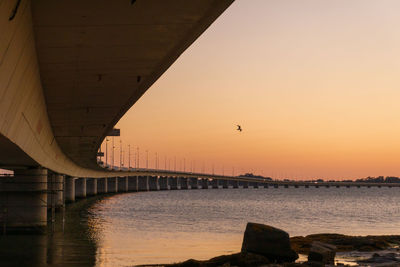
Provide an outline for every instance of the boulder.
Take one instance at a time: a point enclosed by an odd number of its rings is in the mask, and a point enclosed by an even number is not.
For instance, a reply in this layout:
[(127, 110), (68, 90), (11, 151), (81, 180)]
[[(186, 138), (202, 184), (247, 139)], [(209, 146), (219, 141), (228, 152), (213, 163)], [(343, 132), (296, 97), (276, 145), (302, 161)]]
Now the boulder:
[(265, 256), (267, 258), (273, 262), (294, 262), (298, 258), (298, 254), (293, 250), (291, 249), (289, 235), (285, 231), (266, 225), (254, 223), (248, 223), (245, 231), (242, 246), (241, 253), (253, 253)]
[(400, 264), (400, 254), (396, 253), (385, 253), (377, 254), (379, 253), (374, 253), (371, 258), (361, 260), (357, 261), (357, 263), (366, 264), (388, 266), (399, 266)]
[(336, 253), (337, 248), (333, 245), (317, 241), (313, 241), (315, 242), (312, 242), (308, 257), (308, 261), (321, 262), (324, 264), (334, 264), (334, 260)]

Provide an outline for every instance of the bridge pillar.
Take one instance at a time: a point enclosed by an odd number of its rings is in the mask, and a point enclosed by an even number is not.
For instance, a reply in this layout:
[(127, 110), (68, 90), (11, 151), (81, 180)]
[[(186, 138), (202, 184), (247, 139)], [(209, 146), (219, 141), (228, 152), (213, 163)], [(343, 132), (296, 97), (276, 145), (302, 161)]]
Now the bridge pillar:
[(219, 186), (220, 184), (223, 189), (228, 189), (228, 180), (219, 180)]
[(100, 194), (104, 194), (108, 193), (108, 184), (107, 179), (109, 178), (98, 178), (97, 181), (97, 193)]
[(188, 188), (188, 179), (184, 177), (179, 177), (179, 181), (180, 189), (185, 190), (189, 189)]
[(256, 182), (250, 182), (249, 185), (253, 187), (251, 188), (258, 188), (258, 183)]
[(58, 209), (64, 205), (64, 176), (59, 174), (53, 173), (52, 173), (48, 175), (48, 188), (47, 201), (47, 205), (49, 209), (52, 208), (54, 201), (54, 206), (57, 210)]
[(309, 185), (305, 185), (305, 188), (309, 188)]
[(146, 176), (138, 176), (138, 191), (149, 191), (148, 177)]
[(284, 188), (289, 188), (289, 186), (290, 185), (286, 184), (285, 183)]
[(178, 178), (176, 177), (168, 177), (168, 184), (170, 188), (170, 190), (177, 190), (178, 188)]
[(98, 179), (96, 178), (88, 178), (86, 181), (86, 194), (89, 196), (97, 195), (98, 191)]
[(118, 179), (118, 192), (127, 192), (128, 190), (128, 177), (120, 177), (116, 178)]
[(168, 187), (168, 178), (166, 177), (160, 177), (158, 181), (159, 185), (159, 189), (162, 190), (166, 190), (170, 189)]
[(138, 181), (137, 176), (129, 176), (128, 179), (128, 191), (138, 191)]
[(148, 176), (149, 190), (151, 191), (155, 191), (159, 190), (158, 183), (158, 177), (156, 176), (150, 176), (149, 178)]
[(75, 200), (75, 179), (74, 177), (66, 176), (65, 181), (65, 198), (66, 202), (74, 202)]
[(241, 188), (248, 188), (249, 184), (249, 182), (245, 181), (241, 181), (240, 180), (239, 185), (243, 187)]
[(118, 182), (117, 177), (108, 177), (107, 180), (107, 187), (108, 193), (117, 193), (118, 191)]
[(198, 179), (196, 178), (189, 178), (189, 184), (191, 189), (198, 189)]
[(234, 180), (229, 180), (229, 186), (230, 186), (235, 189), (238, 189), (239, 188), (239, 184), (238, 181)]
[(12, 230), (43, 230), (47, 224), (47, 194), (48, 184), (47, 169), (37, 168), (35, 169), (15, 170), (14, 176), (0, 179), (0, 224), (3, 228), (3, 231)]
[(269, 188), (269, 185), (266, 183), (264, 183), (264, 188)]
[(203, 189), (208, 189), (209, 182), (208, 179), (204, 179), (204, 178), (200, 180), (202, 190)]
[(219, 183), (217, 179), (214, 179), (211, 181), (212, 189), (218, 189), (219, 187)]
[(77, 178), (75, 182), (75, 198), (82, 198), (86, 197), (86, 192), (87, 194), (86, 188), (87, 190), (86, 183), (86, 178)]

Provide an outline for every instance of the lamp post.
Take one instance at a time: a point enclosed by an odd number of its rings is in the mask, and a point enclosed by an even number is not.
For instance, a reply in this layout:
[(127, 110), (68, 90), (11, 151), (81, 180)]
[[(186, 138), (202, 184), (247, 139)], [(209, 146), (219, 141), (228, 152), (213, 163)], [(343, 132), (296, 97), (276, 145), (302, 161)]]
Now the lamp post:
[(139, 147), (137, 147), (137, 168), (140, 168), (140, 156)]
[(106, 168), (108, 164), (108, 143), (109, 139), (106, 138), (106, 156), (105, 154), (106, 160)]
[(128, 144), (128, 170), (130, 170), (130, 162), (131, 164), (130, 155), (130, 144)]
[(176, 156), (174, 156), (174, 170), (176, 173)]
[(115, 147), (114, 142), (114, 135), (112, 138), (112, 170), (114, 167), (115, 162), (114, 159), (114, 151)]
[(148, 150), (146, 150), (146, 169), (148, 169)]
[(122, 160), (122, 140), (120, 140), (120, 158), (119, 163), (120, 167), (119, 165), (120, 169), (121, 170), (122, 165), (123, 167)]

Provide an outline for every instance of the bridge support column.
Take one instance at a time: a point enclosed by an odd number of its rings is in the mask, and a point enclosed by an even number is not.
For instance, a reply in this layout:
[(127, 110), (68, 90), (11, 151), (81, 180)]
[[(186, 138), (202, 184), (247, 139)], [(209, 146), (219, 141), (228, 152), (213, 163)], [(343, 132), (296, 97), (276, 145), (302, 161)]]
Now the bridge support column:
[(166, 190), (170, 189), (168, 187), (168, 178), (166, 177), (160, 177), (158, 181), (159, 185), (159, 189), (162, 190)]
[(98, 179), (94, 178), (88, 178), (86, 181), (86, 194), (89, 196), (97, 195), (98, 191), (98, 183), (97, 185)]
[(107, 179), (109, 178), (98, 178), (97, 181), (97, 193), (100, 194), (104, 194), (108, 193), (108, 184)]
[(198, 179), (196, 178), (190, 178), (189, 180), (189, 184), (191, 189), (198, 189)]
[(118, 191), (118, 182), (117, 177), (108, 177), (107, 180), (107, 185), (108, 193), (117, 193)]
[(264, 184), (264, 188), (269, 188), (269, 185), (265, 183)]
[(184, 177), (179, 177), (179, 181), (180, 189), (185, 190), (187, 190), (189, 188), (188, 185), (188, 179)]
[(239, 181), (239, 186), (241, 186), (243, 188), (248, 188), (249, 184), (249, 182), (243, 181)]
[(75, 200), (75, 179), (74, 177), (66, 176), (65, 181), (65, 198), (66, 202), (74, 202)]
[(82, 198), (86, 197), (86, 192), (87, 194), (86, 188), (87, 190), (86, 183), (86, 178), (77, 178), (75, 182), (75, 198)]
[(129, 176), (128, 179), (128, 191), (133, 192), (131, 191), (135, 192), (138, 191), (138, 181), (137, 176)]
[(168, 177), (168, 184), (170, 188), (170, 190), (177, 190), (178, 188), (178, 178), (176, 177)]
[(158, 177), (156, 176), (150, 176), (149, 178), (148, 176), (149, 190), (152, 191), (157, 191), (159, 190), (158, 183)]
[(258, 183), (256, 182), (250, 182), (247, 184), (253, 188), (258, 188)]
[(229, 186), (230, 186), (235, 189), (239, 188), (239, 186), (238, 181), (233, 180), (229, 180), (228, 182)]
[(223, 189), (228, 189), (228, 180), (219, 180), (219, 185), (221, 185)]
[(47, 205), (49, 209), (52, 208), (54, 201), (54, 207), (57, 209), (61, 208), (64, 204), (64, 176), (59, 174), (53, 173), (48, 175), (48, 188), (47, 201)]
[(0, 179), (0, 226), (3, 227), (3, 231), (12, 230), (30, 231), (35, 230), (43, 230), (47, 224), (47, 184), (48, 178), (46, 169), (38, 168), (37, 169), (15, 170), (14, 176)]
[(208, 189), (208, 185), (209, 183), (208, 179), (204, 179), (204, 178), (200, 180), (202, 190), (203, 189)]
[(217, 179), (214, 179), (211, 181), (212, 189), (218, 189), (219, 187), (219, 183)]
[(149, 191), (148, 178), (147, 176), (139, 176), (138, 179), (138, 191)]
[(120, 177), (116, 178), (118, 179), (118, 192), (127, 192), (128, 190), (128, 177)]

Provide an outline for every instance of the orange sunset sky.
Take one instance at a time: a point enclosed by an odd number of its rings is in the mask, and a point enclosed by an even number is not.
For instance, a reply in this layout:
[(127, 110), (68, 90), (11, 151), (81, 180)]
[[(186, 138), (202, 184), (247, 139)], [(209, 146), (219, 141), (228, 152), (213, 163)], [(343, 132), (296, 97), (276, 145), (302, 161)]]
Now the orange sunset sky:
[[(174, 168), (174, 156), (177, 162), (177, 169), (183, 170), (183, 159), (188, 170), (212, 172), (212, 164), (216, 173), (232, 174), (233, 166), (235, 175), (247, 172), (283, 179), (335, 178), (344, 179), (383, 175), (400, 175), (400, 0), (339, 0), (331, 1), (309, 0), (237, 0), (170, 68), (125, 115), (116, 126), (121, 129), (121, 138), (115, 138), (115, 163), (119, 164), (119, 140), (121, 139), (125, 154), (125, 166), (128, 166), (128, 143), (131, 147), (131, 167), (139, 145), (140, 167), (145, 167), (147, 149), (149, 156), (149, 167), (154, 168), (156, 153), (159, 159), (159, 168)], [(236, 124), (241, 124), (243, 132), (236, 131)]]

